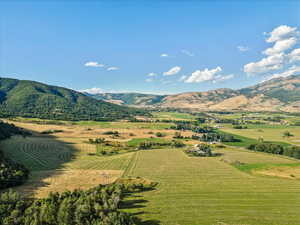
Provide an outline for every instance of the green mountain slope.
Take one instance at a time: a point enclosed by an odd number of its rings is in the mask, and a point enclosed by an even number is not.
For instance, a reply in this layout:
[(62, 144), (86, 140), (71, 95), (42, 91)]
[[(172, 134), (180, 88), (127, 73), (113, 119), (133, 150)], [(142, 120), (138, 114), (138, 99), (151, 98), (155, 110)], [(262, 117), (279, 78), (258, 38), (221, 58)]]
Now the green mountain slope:
[(20, 116), (52, 119), (75, 120), (108, 120), (123, 119), (131, 117), (135, 115), (144, 114), (144, 111), (130, 108), (113, 104), (92, 98), (78, 92), (65, 88), (48, 85), (32, 81), (20, 80), (5, 78), (0, 78), (0, 116)]

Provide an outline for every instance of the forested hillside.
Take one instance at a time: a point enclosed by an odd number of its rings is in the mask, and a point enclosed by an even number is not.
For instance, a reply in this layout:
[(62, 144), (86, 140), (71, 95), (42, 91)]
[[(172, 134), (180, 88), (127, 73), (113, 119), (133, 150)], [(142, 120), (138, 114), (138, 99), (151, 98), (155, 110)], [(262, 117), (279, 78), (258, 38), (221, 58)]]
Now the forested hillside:
[(124, 106), (120, 106), (92, 98), (78, 92), (68, 89), (60, 87), (52, 86), (32, 81), (19, 80), (4, 78), (0, 78), (0, 116), (4, 117), (9, 116), (13, 116), (34, 117), (46, 119), (77, 120), (101, 120), (105, 121), (109, 120), (124, 119), (137, 115), (145, 114), (145, 111), (129, 108)]

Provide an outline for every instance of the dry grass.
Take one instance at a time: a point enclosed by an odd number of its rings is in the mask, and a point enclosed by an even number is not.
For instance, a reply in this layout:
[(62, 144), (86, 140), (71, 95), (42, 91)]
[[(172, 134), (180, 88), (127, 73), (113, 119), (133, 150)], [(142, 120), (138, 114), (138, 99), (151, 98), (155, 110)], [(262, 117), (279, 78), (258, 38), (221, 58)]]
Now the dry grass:
[(269, 169), (253, 171), (254, 173), (262, 175), (272, 176), (284, 178), (293, 179), (300, 179), (300, 166), (295, 167), (285, 166), (281, 166), (279, 167), (269, 168)]
[(45, 197), (51, 192), (62, 192), (66, 190), (83, 189), (83, 190), (91, 188), (96, 186), (100, 184), (104, 184), (111, 183), (121, 176), (122, 172), (121, 170), (57, 170), (53, 171), (52, 170), (48, 171), (36, 171), (31, 174), (30, 178), (25, 185), (15, 188), (18, 191), (23, 195), (29, 197), (35, 197), (39, 198), (41, 197)]

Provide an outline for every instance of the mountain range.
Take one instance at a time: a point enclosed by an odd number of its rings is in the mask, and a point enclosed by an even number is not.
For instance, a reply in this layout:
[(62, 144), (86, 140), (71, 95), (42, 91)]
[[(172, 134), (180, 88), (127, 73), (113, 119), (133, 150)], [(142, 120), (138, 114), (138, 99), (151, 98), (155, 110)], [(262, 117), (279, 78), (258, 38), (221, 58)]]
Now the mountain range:
[(126, 107), (114, 104), (87, 96), (79, 92), (69, 89), (61, 87), (53, 86), (33, 81), (21, 80), (6, 78), (0, 78), (0, 116), (15, 116), (32, 117), (48, 119), (77, 120), (107, 120), (126, 119), (138, 115), (144, 115), (146, 112), (140, 109)]
[(136, 107), (161, 108), (187, 109), (193, 111), (275, 111), (296, 112), (300, 112), (300, 75), (296, 76), (291, 76), (283, 78), (278, 78), (263, 82), (253, 86), (236, 90), (225, 88), (202, 92), (191, 92), (168, 95), (159, 95), (135, 93), (104, 93), (92, 95), (94, 98), (121, 105), (126, 105)]

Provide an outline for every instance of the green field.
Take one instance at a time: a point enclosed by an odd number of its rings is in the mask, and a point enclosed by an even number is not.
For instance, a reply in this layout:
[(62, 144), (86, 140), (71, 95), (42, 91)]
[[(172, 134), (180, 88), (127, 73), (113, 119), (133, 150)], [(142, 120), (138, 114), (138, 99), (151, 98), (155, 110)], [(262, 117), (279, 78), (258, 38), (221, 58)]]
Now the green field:
[[(75, 125), (69, 124), (63, 127), (63, 132), (51, 134), (52, 136), (42, 135), (38, 132), (57, 127), (52, 125), (24, 124), (36, 132), (33, 136), (24, 138), (16, 137), (0, 142), (0, 147), (7, 156), (23, 164), (32, 171), (32, 176), (26, 184), (17, 188), (18, 191), (25, 192), (37, 197), (45, 196), (51, 191), (62, 191), (66, 188), (89, 188), (101, 182), (101, 174), (105, 171), (110, 174), (112, 179), (122, 176), (142, 177), (159, 183), (155, 190), (131, 195), (125, 199), (127, 207), (122, 210), (136, 214), (143, 221), (140, 225), (266, 225), (300, 225), (300, 161), (287, 157), (259, 152), (248, 151), (242, 147), (257, 142), (256, 132), (258, 127), (242, 130), (234, 129), (229, 126), (224, 126), (221, 130), (243, 136), (237, 136), (242, 142), (224, 143), (232, 145), (214, 150), (221, 155), (217, 157), (189, 157), (180, 149), (166, 147), (159, 150), (143, 150), (109, 156), (96, 156), (96, 146), (87, 142), (89, 137), (97, 138), (97, 133), (101, 134), (113, 125), (116, 129), (128, 126), (135, 126), (130, 131), (136, 134), (129, 140), (120, 138), (135, 148), (141, 142), (149, 139), (149, 132), (153, 132), (152, 126), (161, 126), (155, 123), (97, 122), (79, 122)], [(272, 133), (265, 139), (290, 144), (290, 140), (276, 139), (283, 131), (281, 127), (272, 128), (262, 127), (263, 133)], [(90, 126), (94, 125), (103, 128), (88, 130), (78, 124)], [(296, 135), (292, 138), (298, 138), (298, 132), (295, 127), (289, 127), (289, 131)], [(153, 141), (170, 141), (170, 137), (152, 138)], [(270, 169), (274, 169), (260, 174), (256, 171)], [(139, 126), (149, 125), (147, 130)], [(279, 170), (280, 176), (275, 175)]]
[[(223, 224), (238, 225), (242, 224), (253, 225), (298, 225), (300, 220), (300, 188), (299, 180), (279, 179), (279, 178), (255, 176), (240, 171), (230, 165), (220, 161), (220, 158), (188, 158), (182, 151), (176, 150), (154, 150), (150, 151), (140, 151), (135, 159), (135, 162), (131, 163), (132, 167), (127, 170), (127, 175), (147, 177), (160, 183), (156, 190), (131, 197), (130, 201), (136, 202), (136, 206), (128, 211), (136, 213), (147, 222), (144, 224), (183, 225), (202, 225)], [(229, 154), (224, 153), (223, 157), (229, 157), (237, 151), (239, 160), (248, 159), (250, 154), (252, 163), (258, 162), (279, 163), (295, 163), (295, 161), (284, 158), (262, 154), (252, 153), (236, 150), (231, 150)]]
[[(229, 133), (245, 137), (246, 138), (258, 140), (259, 138), (263, 138), (263, 140), (267, 141), (280, 142), (284, 142), (286, 143), (300, 145), (300, 128), (291, 126), (290, 127), (282, 126), (277, 126), (255, 125), (251, 125), (246, 129), (235, 129), (229, 126), (226, 126), (223, 128), (221, 130)], [(287, 138), (282, 136), (285, 131), (287, 131), (291, 132), (294, 136)]]
[(155, 112), (151, 114), (155, 117), (154, 118), (158, 119), (162, 119), (163, 121), (163, 119), (176, 120), (194, 120), (196, 117), (190, 114), (186, 113), (170, 112)]

